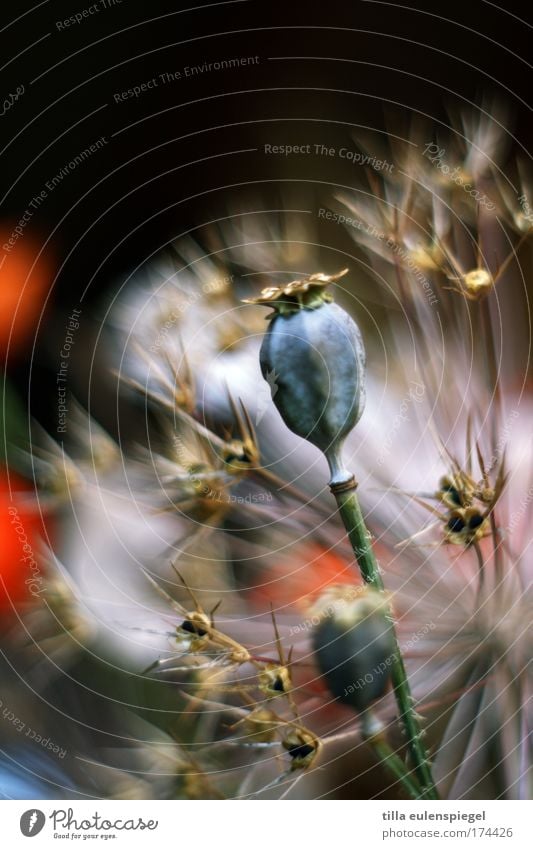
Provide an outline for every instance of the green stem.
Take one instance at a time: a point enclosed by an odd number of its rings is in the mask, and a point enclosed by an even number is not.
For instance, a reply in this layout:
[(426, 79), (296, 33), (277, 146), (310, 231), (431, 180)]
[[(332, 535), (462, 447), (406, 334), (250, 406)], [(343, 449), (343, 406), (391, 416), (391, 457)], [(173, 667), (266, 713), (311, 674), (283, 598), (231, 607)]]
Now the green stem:
[[(414, 706), (414, 700), (411, 694), (404, 663), (394, 626), (393, 614), (389, 609), (389, 616), (393, 631), (395, 647), (391, 669), (391, 677), (400, 717), (404, 727), (410, 754), (416, 775), (421, 785), (420, 798), (439, 799), (432, 776), (429, 762), (422, 739), (422, 733)], [(370, 535), (366, 527), (355, 489), (355, 480), (352, 485), (332, 486), (332, 491), (336, 499), (339, 511), (364, 580), (379, 591), (384, 591), (384, 586), (379, 567), (372, 548)]]
[(417, 780), (407, 768), (403, 761), (392, 749), (388, 743), (385, 734), (385, 728), (382, 722), (373, 712), (372, 708), (368, 707), (361, 714), (361, 736), (371, 747), (382, 764), (403, 787), (407, 794), (412, 798), (421, 799), (421, 790)]

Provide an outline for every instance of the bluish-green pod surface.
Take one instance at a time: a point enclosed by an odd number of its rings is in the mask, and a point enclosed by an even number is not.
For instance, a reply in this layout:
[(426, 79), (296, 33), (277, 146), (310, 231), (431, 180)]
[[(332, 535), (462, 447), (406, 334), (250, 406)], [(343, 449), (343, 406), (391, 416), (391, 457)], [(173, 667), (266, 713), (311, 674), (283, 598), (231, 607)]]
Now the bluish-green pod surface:
[(273, 400), (285, 423), (290, 429), (322, 450), (328, 460), (333, 482), (342, 480), (344, 473), (341, 458), (341, 450), (343, 442), (362, 414), (365, 400), (365, 354), (360, 332), (355, 322), (347, 312), (335, 303), (324, 302), (310, 310), (304, 306), (296, 310), (274, 314), (262, 343), (260, 358), (262, 373), (271, 386), (276, 386)]

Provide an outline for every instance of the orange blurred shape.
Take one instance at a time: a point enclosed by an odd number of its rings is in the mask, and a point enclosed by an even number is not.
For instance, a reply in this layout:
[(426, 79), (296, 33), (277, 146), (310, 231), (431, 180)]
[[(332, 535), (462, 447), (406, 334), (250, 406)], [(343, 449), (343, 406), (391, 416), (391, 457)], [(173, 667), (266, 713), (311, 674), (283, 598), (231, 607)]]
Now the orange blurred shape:
[(0, 228), (0, 355), (4, 360), (9, 346), (10, 356), (30, 347), (46, 295), (52, 283), (54, 272), (54, 265), (50, 257), (42, 254), (37, 259), (41, 246), (25, 233), (16, 240), (14, 246), (9, 243), (14, 234), (4, 222)]
[(282, 558), (267, 574), (263, 573), (255, 586), (245, 592), (246, 599), (259, 609), (268, 610), (270, 605), (277, 609), (292, 605), (300, 611), (305, 611), (327, 587), (336, 584), (345, 584), (352, 585), (361, 583), (361, 579), (356, 565), (342, 558), (334, 552), (325, 548), (318, 544), (311, 544), (301, 548), (301, 560), (296, 559), (295, 554), (291, 554), (286, 560)]
[[(0, 614), (6, 613), (19, 603), (34, 598), (39, 598), (44, 585), (44, 577), (38, 540), (43, 534), (43, 523), (36, 504), (31, 497), (32, 490), (25, 481), (11, 474), (7, 477), (6, 472), (0, 472)], [(12, 486), (10, 495), (8, 482)]]

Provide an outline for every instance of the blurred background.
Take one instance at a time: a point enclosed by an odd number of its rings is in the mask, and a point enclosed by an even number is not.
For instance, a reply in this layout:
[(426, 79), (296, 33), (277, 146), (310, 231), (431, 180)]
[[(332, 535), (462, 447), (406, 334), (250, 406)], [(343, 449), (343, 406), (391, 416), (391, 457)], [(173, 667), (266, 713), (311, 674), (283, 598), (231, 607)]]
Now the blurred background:
[[(357, 316), (370, 355), (369, 398), (384, 405), (383, 385), (399, 377), (390, 417), (404, 392), (395, 356), (417, 321), (401, 304), (383, 267), (375, 265), (358, 233), (335, 218), (357, 192), (376, 197), (379, 184), (399, 188), (409, 146), (444, 148), (444, 161), (465, 163), (474, 148), (520, 181), (528, 167), (531, 136), (528, 63), (531, 27), (519, 2), (501, 8), (486, 2), (402, 5), (384, 2), (312, 4), (234, 0), (185, 8), (186, 4), (101, 0), (92, 4), (52, 1), (5, 10), (2, 24), (0, 268), (0, 352), (3, 362), (0, 621), (2, 660), (0, 789), (7, 798), (94, 796), (189, 798), (244, 793), (240, 777), (216, 792), (195, 766), (193, 745), (199, 729), (187, 723), (186, 697), (175, 682), (141, 675), (165, 647), (169, 606), (144, 579), (140, 565), (169, 583), (168, 550), (179, 553), (186, 576), (207, 606), (224, 597), (223, 613), (259, 630), (258, 645), (274, 650), (268, 605), (279, 607), (288, 637), (305, 608), (296, 602), (346, 573), (349, 553), (327, 502), (325, 467), (313, 448), (299, 454), (299, 441), (283, 431), (259, 391), (258, 347), (265, 325), (263, 308), (236, 306), (271, 281), (348, 267), (353, 270), (337, 299)], [(271, 492), (260, 475), (236, 494), (254, 496), (256, 510), (196, 513), (184, 502), (173, 516), (167, 489), (170, 459), (191, 470), (197, 437), (183, 424), (173, 458), (164, 453), (170, 439), (157, 409), (176, 401), (168, 386), (188, 391), (191, 382), (203, 425), (220, 440), (240, 436), (225, 384), (249, 405), (268, 470), (294, 485), (289, 523), (282, 497), (271, 506), (256, 497)], [(523, 395), (529, 384), (529, 256), (527, 252), (510, 294), (491, 305), (489, 318), (515, 335), (510, 347), (494, 332), (494, 349), (510, 392)], [(396, 795), (368, 754), (358, 748), (358, 769), (340, 759), (332, 783), (338, 796)], [(509, 243), (484, 220), (472, 226), (483, 234), (483, 252), (494, 271), (507, 255)], [(172, 335), (181, 371), (160, 378), (152, 360)], [(442, 306), (439, 325), (449, 342), (474, 329)], [(317, 712), (320, 728), (338, 730), (352, 718)], [(476, 187), (500, 186), (491, 166), (477, 172)], [(275, 588), (266, 589), (278, 550), (283, 563)], [(425, 349), (407, 345), (406, 373)], [(379, 534), (392, 515), (375, 513), (374, 531)], [(318, 780), (301, 793), (327, 792)], [(463, 197), (446, 214), (462, 216)], [(212, 443), (225, 464), (227, 444)], [(233, 714), (218, 721), (224, 726), (243, 717)], [(173, 300), (161, 288), (170, 280)]]

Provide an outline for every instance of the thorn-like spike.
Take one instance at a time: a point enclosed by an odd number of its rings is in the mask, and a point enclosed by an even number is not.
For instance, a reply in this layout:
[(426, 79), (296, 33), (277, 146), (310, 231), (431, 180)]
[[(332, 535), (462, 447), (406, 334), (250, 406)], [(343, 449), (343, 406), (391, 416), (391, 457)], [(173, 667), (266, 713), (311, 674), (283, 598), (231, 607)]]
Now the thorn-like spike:
[(177, 568), (174, 563), (171, 562), (170, 565), (180, 581), (183, 587), (189, 595), (194, 605), (197, 612), (203, 612), (202, 607), (199, 602), (196, 596), (187, 583), (185, 579), (182, 575)]
[(141, 571), (154, 588), (165, 600), (171, 604), (171, 606), (181, 614), (184, 612), (180, 604), (166, 592), (142, 566)]
[(152, 663), (147, 667), (141, 671), (141, 675), (146, 675), (150, 672), (162, 664), (160, 658)]

